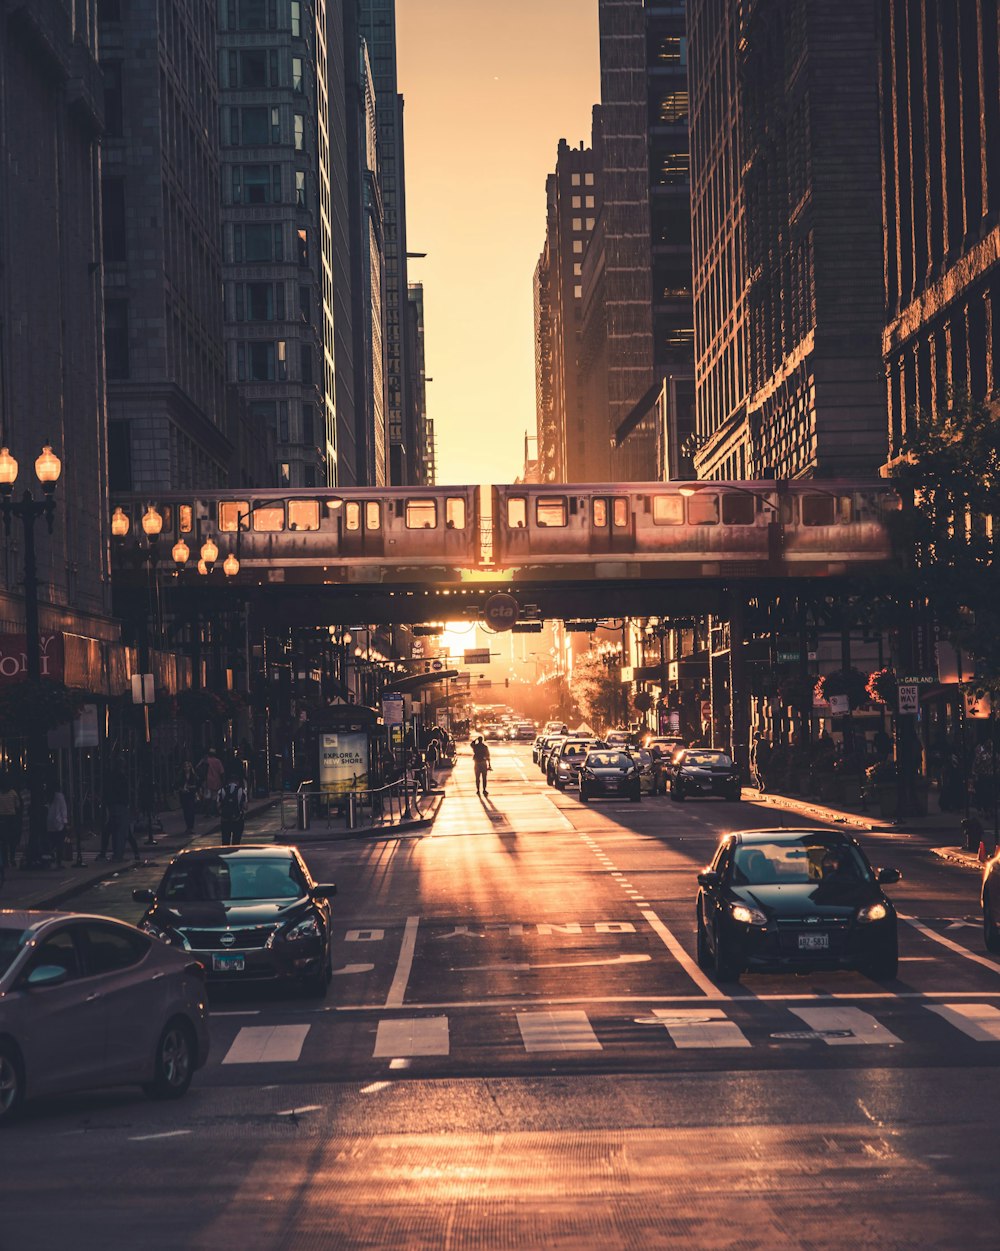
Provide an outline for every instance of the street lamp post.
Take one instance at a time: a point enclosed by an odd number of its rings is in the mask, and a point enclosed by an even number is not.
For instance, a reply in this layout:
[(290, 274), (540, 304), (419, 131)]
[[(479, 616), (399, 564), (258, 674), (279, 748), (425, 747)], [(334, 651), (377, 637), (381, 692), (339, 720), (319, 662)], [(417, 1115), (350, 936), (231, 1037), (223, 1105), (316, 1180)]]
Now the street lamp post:
[[(18, 473), (18, 464), (6, 446), (0, 448), (0, 503), (5, 531), (9, 535), (13, 517), (22, 521), (25, 541), (24, 564), (24, 591), (26, 646), (26, 669), (29, 682), (37, 684), (41, 679), (41, 646), (38, 598), (38, 582), (34, 527), (37, 520), (44, 517), (51, 536), (55, 514), (55, 488), (63, 466), (47, 442), (35, 462), (35, 469), (44, 497), (37, 501), (27, 488), (18, 502), (13, 500), (13, 489)], [(28, 734), (28, 780), (30, 796), (28, 863), (37, 863), (45, 837), (44, 783), (43, 756), (48, 754), (45, 729), (35, 728)]]

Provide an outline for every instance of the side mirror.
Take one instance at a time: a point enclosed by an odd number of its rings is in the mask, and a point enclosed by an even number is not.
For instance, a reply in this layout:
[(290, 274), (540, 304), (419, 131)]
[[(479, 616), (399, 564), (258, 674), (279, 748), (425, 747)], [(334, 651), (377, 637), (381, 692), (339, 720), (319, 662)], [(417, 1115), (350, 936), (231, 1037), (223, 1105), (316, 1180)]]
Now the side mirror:
[(329, 883), (327, 884), (318, 884), (309, 891), (312, 898), (331, 898), (337, 894), (337, 888), (335, 884)]
[(878, 884), (889, 885), (901, 881), (902, 875), (899, 869), (892, 867), (885, 867), (878, 870), (877, 878)]
[(132, 890), (132, 897), (135, 902), (139, 902), (150, 903), (155, 901), (155, 894), (153, 890), (149, 888), (136, 888)]
[(68, 972), (64, 967), (55, 965), (40, 965), (31, 972), (26, 980), (26, 986), (30, 989), (37, 989), (57, 986), (68, 979)]
[(697, 878), (699, 885), (710, 888), (717, 886), (719, 881), (718, 874), (714, 871), (710, 870), (706, 870), (698, 873)]

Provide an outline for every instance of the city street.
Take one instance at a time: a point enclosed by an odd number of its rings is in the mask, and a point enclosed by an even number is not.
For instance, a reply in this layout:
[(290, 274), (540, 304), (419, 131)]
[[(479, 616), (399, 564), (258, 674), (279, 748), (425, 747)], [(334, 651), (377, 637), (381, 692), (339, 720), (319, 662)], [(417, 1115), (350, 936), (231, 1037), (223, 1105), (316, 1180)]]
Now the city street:
[[(302, 845), (315, 878), (337, 883), (333, 984), (324, 1004), (270, 991), (212, 989), (212, 1055), (185, 1099), (157, 1105), (129, 1090), (34, 1104), (3, 1139), (2, 1251), (57, 1246), (102, 1247), (113, 1229), (115, 1245), (381, 1248), (510, 1247), (993, 1248), (998, 1244), (997, 1143), (992, 1097), (1000, 1048), (1000, 962), (983, 953), (975, 874), (932, 856), (928, 837), (894, 831), (861, 836), (872, 863), (900, 867), (904, 881), (888, 889), (901, 915), (899, 980), (881, 986), (859, 973), (745, 975), (737, 986), (718, 986), (695, 964), (694, 879), (724, 829), (807, 823), (763, 803), (671, 800), (580, 802), (547, 786), (522, 745), (495, 744), (489, 798), (476, 798), (467, 748), (460, 756), (432, 831)], [(142, 906), (91, 891), (74, 905), (137, 920)], [(46, 1202), (52, 1175), (61, 1177), (60, 1203)]]

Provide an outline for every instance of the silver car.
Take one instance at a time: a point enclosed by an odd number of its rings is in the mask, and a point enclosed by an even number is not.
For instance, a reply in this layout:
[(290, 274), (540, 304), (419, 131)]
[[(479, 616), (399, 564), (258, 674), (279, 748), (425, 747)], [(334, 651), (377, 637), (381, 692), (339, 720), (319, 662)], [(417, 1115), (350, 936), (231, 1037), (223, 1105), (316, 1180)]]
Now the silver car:
[(12, 1117), (26, 1098), (101, 1086), (139, 1084), (150, 1097), (165, 1099), (184, 1095), (195, 1071), (206, 1062), (209, 1050), (204, 967), (189, 955), (156, 941), (132, 926), (100, 916), (34, 911), (0, 911), (0, 1125)]

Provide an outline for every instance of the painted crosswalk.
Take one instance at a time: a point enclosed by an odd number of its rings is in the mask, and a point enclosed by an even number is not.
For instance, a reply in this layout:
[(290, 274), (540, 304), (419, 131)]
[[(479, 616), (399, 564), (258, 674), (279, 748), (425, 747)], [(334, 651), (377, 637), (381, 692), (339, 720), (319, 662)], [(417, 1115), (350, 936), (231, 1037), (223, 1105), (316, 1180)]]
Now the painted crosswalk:
[[(353, 1054), (353, 1061), (406, 1062), (423, 1060), (467, 1062), (469, 1056), (518, 1053), (539, 1058), (599, 1052), (612, 1059), (635, 1047), (688, 1054), (704, 1051), (773, 1052), (775, 1047), (929, 1048), (942, 1046), (941, 1025), (950, 1028), (968, 1044), (1000, 1044), (1000, 1005), (959, 999), (949, 1002), (912, 1004), (902, 1010), (898, 1002), (882, 1007), (890, 1021), (879, 1019), (879, 1008), (868, 1010), (847, 1004), (760, 1003), (690, 1006), (652, 1006), (645, 1012), (590, 1012), (581, 1008), (509, 1008), (496, 1011), (376, 1016), (370, 1025), (375, 1040)], [(215, 1019), (214, 1029), (236, 1032), (219, 1051), (222, 1066), (244, 1066), (323, 1062), (332, 1053), (331, 1030), (348, 1027), (345, 1020), (326, 1016), (309, 1023), (233, 1026), (223, 1014)]]

